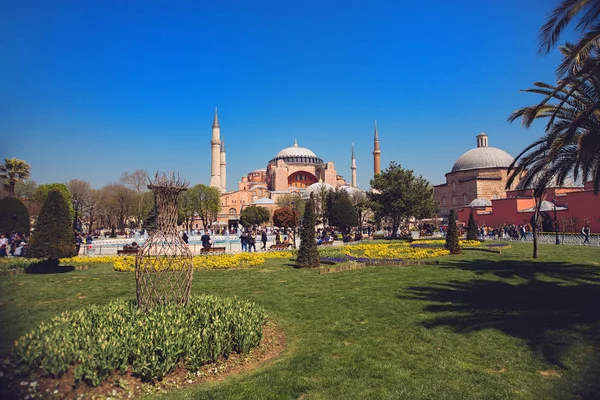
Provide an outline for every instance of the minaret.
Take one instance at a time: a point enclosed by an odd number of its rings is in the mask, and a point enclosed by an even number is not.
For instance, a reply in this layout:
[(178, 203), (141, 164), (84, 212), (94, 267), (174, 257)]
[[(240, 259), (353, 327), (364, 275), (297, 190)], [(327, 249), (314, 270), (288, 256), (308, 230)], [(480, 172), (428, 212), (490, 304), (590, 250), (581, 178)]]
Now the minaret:
[(221, 188), (221, 192), (224, 193), (226, 192), (226, 153), (225, 149), (224, 142), (225, 141), (221, 140), (220, 145), (220, 176)]
[(212, 128), (211, 151), (211, 173), (210, 186), (221, 190), (220, 169), (220, 129), (218, 117), (218, 111), (216, 107), (214, 117)]
[(356, 180), (356, 163), (354, 151), (354, 143), (352, 143), (351, 163), (352, 176), (351, 181), (351, 187), (357, 187)]
[(374, 175), (376, 175), (380, 174), (381, 169), (380, 168), (380, 151), (378, 133), (377, 121), (375, 121), (374, 124), (374, 149), (373, 153), (374, 159)]

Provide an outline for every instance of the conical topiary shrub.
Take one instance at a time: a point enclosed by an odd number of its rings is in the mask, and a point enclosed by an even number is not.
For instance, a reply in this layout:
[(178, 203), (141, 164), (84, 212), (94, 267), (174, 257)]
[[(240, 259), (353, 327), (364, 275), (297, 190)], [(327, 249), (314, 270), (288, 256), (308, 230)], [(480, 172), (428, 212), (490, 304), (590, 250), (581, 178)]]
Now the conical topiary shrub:
[(318, 268), (320, 265), (320, 258), (316, 243), (315, 232), (316, 218), (313, 195), (312, 194), (306, 205), (304, 213), (303, 225), (301, 232), (301, 241), (296, 262), (298, 268)]
[(456, 223), (456, 213), (454, 209), (450, 210), (448, 226), (446, 237), (446, 242), (445, 246), (447, 250), (449, 250), (451, 254), (461, 254), (461, 250), (458, 237), (458, 233)]
[(72, 257), (76, 255), (75, 239), (72, 227), (73, 223), (71, 217), (70, 208), (66, 198), (60, 190), (52, 189), (49, 192), (41, 208), (35, 223), (35, 227), (28, 246), (27, 253), (27, 257), (51, 260), (57, 265), (60, 258)]
[(468, 222), (467, 236), (467, 240), (478, 240), (478, 229), (476, 224), (474, 218), (473, 212), (471, 211)]

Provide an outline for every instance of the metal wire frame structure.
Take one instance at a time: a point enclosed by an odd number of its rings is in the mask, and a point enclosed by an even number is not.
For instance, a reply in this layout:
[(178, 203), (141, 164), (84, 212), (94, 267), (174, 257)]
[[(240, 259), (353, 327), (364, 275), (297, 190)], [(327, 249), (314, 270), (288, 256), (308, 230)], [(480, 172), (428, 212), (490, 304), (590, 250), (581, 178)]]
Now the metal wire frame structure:
[(154, 180), (148, 186), (154, 193), (156, 212), (156, 230), (151, 232), (136, 256), (136, 293), (139, 307), (147, 309), (156, 305), (172, 302), (187, 304), (190, 295), (193, 276), (193, 260), (192, 253), (188, 246), (179, 235), (177, 229), (177, 221), (178, 199), (180, 193), (187, 190), (189, 183), (178, 176), (157, 173)]

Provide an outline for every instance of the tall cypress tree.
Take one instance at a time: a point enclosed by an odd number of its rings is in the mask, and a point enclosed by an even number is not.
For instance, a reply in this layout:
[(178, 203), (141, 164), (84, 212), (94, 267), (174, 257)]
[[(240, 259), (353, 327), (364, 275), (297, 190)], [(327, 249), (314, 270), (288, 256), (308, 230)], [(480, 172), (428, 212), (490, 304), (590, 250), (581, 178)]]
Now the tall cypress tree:
[(32, 235), (27, 251), (27, 257), (47, 259), (57, 263), (59, 258), (76, 256), (75, 240), (72, 228), (72, 222), (69, 204), (63, 193), (59, 190), (51, 188), (41, 208), (35, 223), (35, 229)]
[(467, 239), (468, 240), (478, 240), (478, 229), (476, 224), (474, 218), (473, 212), (471, 211), (468, 222)]
[(446, 237), (446, 246), (445, 244), (446, 249), (450, 251), (451, 254), (461, 254), (461, 250), (458, 237), (458, 232), (456, 224), (456, 211), (453, 209), (450, 210), (448, 226)]
[(296, 262), (297, 266), (301, 268), (318, 268), (320, 265), (320, 258), (316, 243), (315, 232), (316, 218), (313, 194), (310, 198), (306, 205), (304, 213), (303, 226), (301, 232), (301, 241)]

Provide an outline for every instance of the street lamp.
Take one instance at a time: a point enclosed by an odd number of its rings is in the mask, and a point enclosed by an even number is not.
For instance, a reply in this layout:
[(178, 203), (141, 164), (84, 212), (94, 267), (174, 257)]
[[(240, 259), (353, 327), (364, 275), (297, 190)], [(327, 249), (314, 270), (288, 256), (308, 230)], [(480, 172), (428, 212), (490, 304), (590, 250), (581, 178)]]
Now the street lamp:
[(296, 228), (297, 224), (296, 217), (296, 201), (294, 200), (291, 201), (291, 205), (293, 216), (293, 247), (295, 250), (296, 246)]
[(73, 203), (75, 210), (75, 216), (73, 224), (73, 229), (76, 233), (78, 230), (78, 218), (79, 204), (78, 200), (74, 200)]
[(555, 233), (555, 244), (558, 245), (560, 244), (559, 237), (559, 227), (557, 217), (556, 200), (557, 199), (553, 198), (554, 211)]

